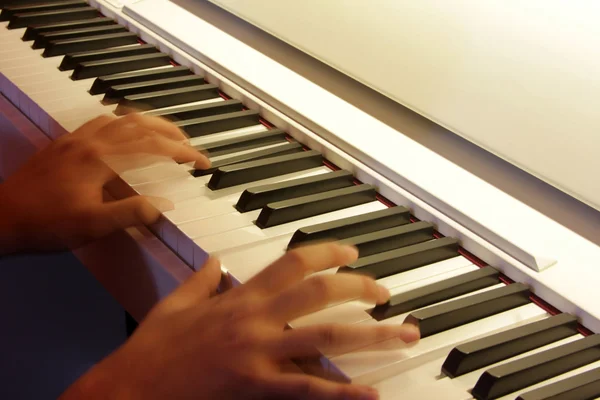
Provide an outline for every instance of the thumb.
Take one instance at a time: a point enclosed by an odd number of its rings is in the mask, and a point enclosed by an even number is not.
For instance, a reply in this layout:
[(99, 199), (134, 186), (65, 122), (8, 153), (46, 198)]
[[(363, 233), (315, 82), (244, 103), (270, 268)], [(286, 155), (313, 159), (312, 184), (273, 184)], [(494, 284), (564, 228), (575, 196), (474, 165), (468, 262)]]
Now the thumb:
[[(125, 199), (102, 204), (102, 213), (105, 218), (104, 223), (106, 231), (114, 231), (141, 224), (150, 225), (156, 222), (159, 218), (161, 214), (159, 210), (152, 205), (147, 199), (141, 196), (134, 196)], [(103, 232), (107, 234), (111, 232)]]
[(215, 295), (222, 276), (220, 266), (220, 262), (215, 258), (210, 257), (205, 264), (199, 271), (195, 273), (178, 288), (173, 294), (173, 296), (179, 306), (184, 307), (194, 305)]
[(360, 385), (334, 382), (313, 376), (308, 375), (291, 373), (292, 374), (278, 374), (273, 376), (268, 379), (267, 386), (269, 392), (286, 399), (303, 400), (326, 400), (330, 399), (359, 400), (375, 400), (379, 399), (377, 391), (371, 387)]

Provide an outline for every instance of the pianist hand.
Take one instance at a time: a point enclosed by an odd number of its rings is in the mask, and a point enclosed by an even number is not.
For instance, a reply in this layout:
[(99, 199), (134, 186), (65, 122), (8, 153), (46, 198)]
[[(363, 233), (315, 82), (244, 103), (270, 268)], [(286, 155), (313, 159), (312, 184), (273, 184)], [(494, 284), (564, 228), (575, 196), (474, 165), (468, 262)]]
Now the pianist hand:
[(407, 342), (418, 339), (418, 330), (413, 326), (376, 326), (324, 325), (289, 330), (283, 329), (286, 322), (322, 308), (331, 303), (352, 299), (362, 299), (369, 302), (383, 303), (389, 299), (389, 292), (369, 278), (350, 274), (330, 274), (304, 279), (307, 274), (354, 262), (358, 254), (355, 249), (332, 244), (322, 244), (291, 251), (244, 285), (214, 296), (220, 277), (219, 262), (211, 258), (203, 268), (151, 311), (126, 344), (91, 370), (65, 393), (61, 400), (82, 399), (216, 399), (220, 400), (239, 399), (377, 399), (376, 391), (364, 386), (336, 383), (299, 373), (281, 372), (283, 360), (315, 354), (314, 346), (331, 350), (353, 349), (391, 337), (397, 337)]
[(196, 167), (204, 168), (209, 165), (207, 158), (185, 143), (186, 138), (176, 126), (159, 118), (132, 114), (125, 117), (102, 116), (88, 122), (72, 133), (62, 137), (34, 156), (17, 172), (0, 186), (0, 254), (28, 250), (49, 250), (65, 248), (73, 248), (122, 228), (142, 223), (154, 223), (160, 212), (141, 196), (108, 203), (103, 202), (102, 188), (114, 178), (116, 174), (100, 159), (107, 156), (147, 153), (169, 156), (179, 161), (196, 161)]

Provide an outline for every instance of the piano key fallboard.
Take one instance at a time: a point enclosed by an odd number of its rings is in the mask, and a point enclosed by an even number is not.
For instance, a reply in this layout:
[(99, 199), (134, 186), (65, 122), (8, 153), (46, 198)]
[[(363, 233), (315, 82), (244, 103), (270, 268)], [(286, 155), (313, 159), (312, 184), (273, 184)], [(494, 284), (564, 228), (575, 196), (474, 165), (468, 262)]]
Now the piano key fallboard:
[(52, 139), (103, 113), (126, 114), (131, 108), (172, 120), (189, 136), (192, 144), (207, 151), (214, 166), (208, 171), (197, 171), (185, 164), (150, 156), (108, 162), (136, 194), (165, 197), (175, 203), (175, 210), (164, 212), (162, 220), (150, 229), (193, 269), (200, 269), (209, 253), (218, 256), (234, 281), (241, 284), (293, 246), (331, 238), (359, 247), (359, 261), (327, 273), (355, 273), (372, 275), (392, 292), (390, 303), (380, 306), (353, 301), (333, 306), (290, 322), (292, 328), (327, 322), (366, 324), (414, 323), (421, 328), (422, 340), (409, 346), (392, 339), (344, 354), (323, 354), (318, 367), (307, 361), (302, 368), (332, 378), (374, 384), (387, 399), (404, 390), (407, 398), (497, 399), (587, 398), (600, 396), (599, 380), (600, 354), (598, 336), (578, 324), (577, 318), (545, 304), (524, 283), (514, 282), (463, 248), (458, 238), (442, 235), (434, 224), (416, 216), (415, 210), (394, 204), (363, 178), (362, 172), (337, 162), (318, 142), (301, 141), (277, 118), (256, 106), (248, 97), (232, 95), (233, 88), (198, 69), (187, 67), (128, 28), (125, 24), (80, 0), (33, 2), (2, 0), (0, 72), (5, 76), (1, 92)]

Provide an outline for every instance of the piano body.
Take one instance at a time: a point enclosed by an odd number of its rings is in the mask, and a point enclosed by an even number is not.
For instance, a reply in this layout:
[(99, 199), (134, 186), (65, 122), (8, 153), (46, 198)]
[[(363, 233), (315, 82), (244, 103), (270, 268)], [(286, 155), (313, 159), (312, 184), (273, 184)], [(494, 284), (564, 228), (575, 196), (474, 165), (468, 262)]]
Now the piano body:
[[(592, 45), (599, 42), (593, 18), (597, 6), (548, 2), (516, 6), (492, 2), (475, 7), (464, 2), (376, 2), (380, 9), (351, 0), (291, 2), (270, 0), (142, 0), (136, 1), (100, 0), (48, 0), (38, 7), (27, 1), (2, 0), (0, 39), (0, 172), (4, 178), (36, 151), (94, 116), (138, 107), (176, 121), (191, 137), (192, 144), (208, 149), (216, 170), (201, 174), (175, 162), (146, 155), (108, 162), (121, 175), (122, 185), (105, 194), (114, 198), (137, 193), (167, 197), (176, 204), (155, 226), (132, 228), (75, 251), (79, 258), (138, 321), (158, 301), (201, 266), (209, 253), (220, 256), (227, 276), (235, 284), (243, 283), (294, 243), (333, 236), (359, 246), (361, 259), (343, 269), (373, 274), (392, 291), (392, 302), (383, 308), (351, 301), (290, 322), (292, 328), (321, 322), (360, 323), (398, 323), (408, 319), (420, 324), (424, 338), (409, 347), (393, 339), (345, 354), (326, 354), (317, 362), (300, 363), (301, 369), (327, 377), (375, 385), (383, 398), (476, 399), (600, 398), (600, 301), (596, 279), (600, 255), (600, 188), (594, 172), (600, 164), (596, 155), (600, 142), (592, 133), (600, 121), (594, 97), (600, 94)], [(566, 21), (557, 32), (544, 31), (558, 15)], [(560, 50), (565, 58), (539, 59)], [(497, 24), (499, 16), (507, 18), (508, 28)]]

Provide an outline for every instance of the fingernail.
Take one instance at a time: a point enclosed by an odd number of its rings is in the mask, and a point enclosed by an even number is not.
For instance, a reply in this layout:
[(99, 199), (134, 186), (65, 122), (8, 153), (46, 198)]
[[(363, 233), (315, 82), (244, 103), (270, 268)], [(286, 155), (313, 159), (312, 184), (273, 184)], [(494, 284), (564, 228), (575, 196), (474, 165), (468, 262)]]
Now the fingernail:
[(343, 250), (347, 256), (349, 258), (353, 260), (357, 259), (358, 257), (358, 250), (356, 247), (348, 245), (343, 245)]
[(420, 339), (420, 330), (417, 325), (412, 324), (408, 323), (403, 325), (402, 325), (404, 329), (403, 330), (403, 341), (408, 342), (412, 342)]
[(205, 157), (202, 157), (202, 158), (196, 161), (194, 165), (194, 168), (199, 169), (206, 169), (210, 167), (211, 165), (211, 163), (209, 159)]
[(379, 285), (378, 286), (378, 304), (381, 304), (387, 302), (391, 296), (389, 291), (386, 287)]

